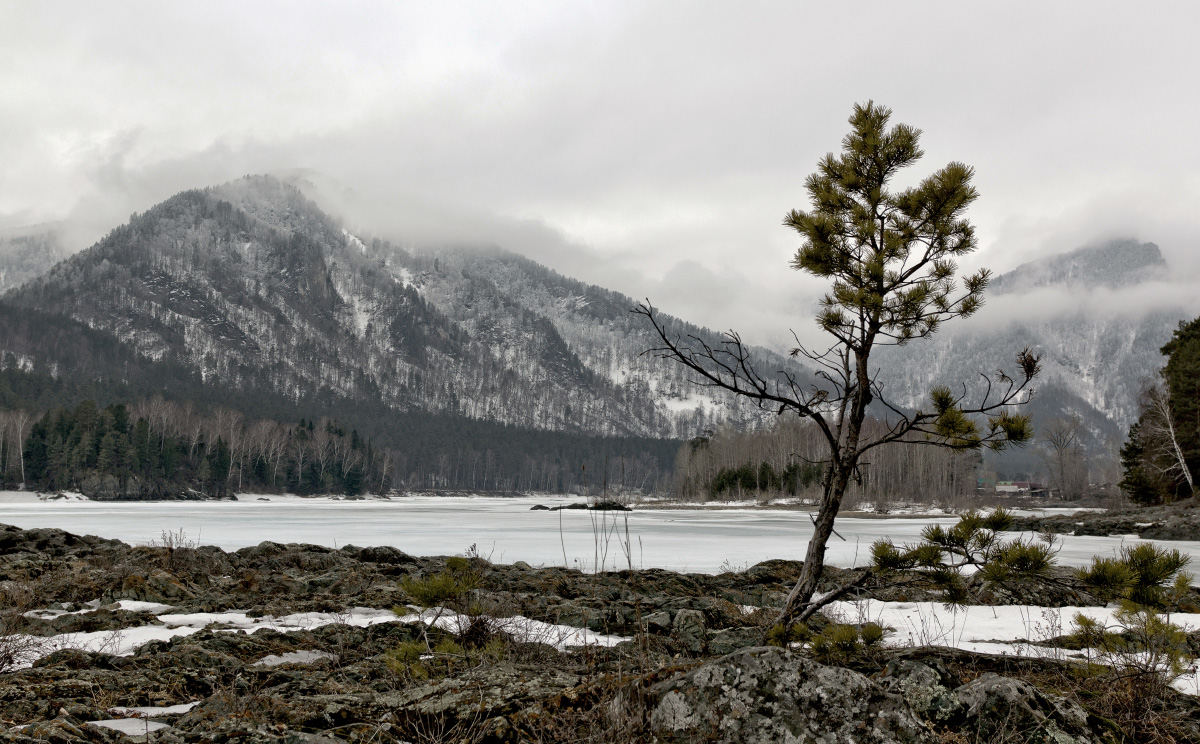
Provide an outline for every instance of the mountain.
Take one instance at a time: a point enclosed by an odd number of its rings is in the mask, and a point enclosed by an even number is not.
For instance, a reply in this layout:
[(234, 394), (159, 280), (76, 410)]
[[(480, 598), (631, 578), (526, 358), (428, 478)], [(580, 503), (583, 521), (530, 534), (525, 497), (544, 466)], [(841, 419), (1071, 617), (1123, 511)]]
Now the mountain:
[[(44, 344), (38, 327), (72, 321), (84, 327), (70, 332), (92, 344), (110, 345), (124, 361), (118, 374), (150, 376), (148, 364), (171, 369), (179, 379), (190, 376), (204, 389), (244, 394), (267, 393), (292, 401), (338, 401), (399, 412), (435, 414), (532, 429), (609, 436), (687, 438), (728, 419), (745, 425), (763, 414), (728, 396), (698, 394), (676, 366), (640, 354), (653, 344), (646, 322), (628, 311), (635, 303), (623, 295), (571, 280), (516, 255), (497, 250), (446, 249), (417, 255), (380, 240), (361, 240), (290, 185), (269, 177), (249, 177), (217, 187), (183, 192), (133, 218), (94, 245), (2, 297), (11, 317), (39, 318), (24, 331), (0, 329), (0, 347), (20, 366), (79, 377), (117, 374), (114, 367), (79, 361), (77, 347), (85, 341)], [(788, 358), (759, 348), (765, 367), (799, 370)], [(671, 320), (676, 331), (715, 340), (713, 333)]]
[(1064, 287), (1087, 290), (1099, 287), (1118, 288), (1166, 278), (1168, 267), (1159, 247), (1153, 243), (1142, 243), (1128, 239), (1119, 239), (1097, 246), (1086, 247), (1023, 264), (1005, 274), (996, 277), (991, 281), (988, 292), (992, 295), (1018, 293), (1039, 287)]
[(1143, 384), (1164, 362), (1159, 350), (1180, 320), (1194, 316), (1196, 309), (1178, 303), (1149, 301), (1169, 272), (1158, 245), (1120, 239), (1027, 263), (993, 279), (986, 298), (999, 312), (950, 324), (934, 337), (878, 353), (882, 379), (890, 380), (889, 392), (904, 405), (919, 407), (934, 384), (979, 387), (980, 374), (1010, 365), (1016, 352), (1027, 346), (1042, 354), (1043, 371), (1036, 384), (1036, 396), (1027, 408), (1039, 426), (1059, 417), (1076, 416), (1083, 422), (1089, 448), (1096, 453), (1122, 440), (1128, 427), (1137, 417), (1137, 398)]

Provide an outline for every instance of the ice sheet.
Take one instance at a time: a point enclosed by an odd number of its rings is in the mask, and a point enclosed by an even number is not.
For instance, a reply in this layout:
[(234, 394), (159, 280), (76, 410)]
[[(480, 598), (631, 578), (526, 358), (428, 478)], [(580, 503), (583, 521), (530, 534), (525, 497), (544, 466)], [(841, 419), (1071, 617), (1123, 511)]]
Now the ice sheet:
[[(664, 568), (681, 571), (718, 572), (723, 564), (746, 565), (773, 558), (802, 560), (812, 528), (807, 512), (740, 509), (721, 510), (638, 510), (618, 513), (529, 511), (534, 504), (560, 505), (581, 501), (579, 496), (508, 498), (484, 497), (406, 497), (383, 500), (346, 501), (328, 498), (311, 499), (273, 495), (261, 502), (256, 495), (243, 495), (238, 502), (47, 502), (6, 504), (0, 521), (24, 527), (54, 527), (141, 544), (160, 538), (162, 532), (183, 530), (189, 539), (234, 550), (264, 541), (313, 543), (332, 547), (390, 545), (415, 555), (459, 555), (472, 545), (495, 562), (509, 563), (521, 560), (534, 565), (564, 565), (590, 570), (600, 564), (607, 568)], [(885, 536), (897, 542), (915, 542), (926, 524), (954, 524), (954, 516), (930, 519), (842, 518), (836, 528), (845, 540), (835, 537), (828, 546), (827, 562), (840, 567), (868, 562), (872, 541)], [(1094, 555), (1113, 555), (1123, 544), (1142, 542), (1137, 538), (1065, 536), (1058, 562), (1070, 566), (1086, 565)], [(1173, 541), (1166, 544), (1200, 560), (1200, 541)]]

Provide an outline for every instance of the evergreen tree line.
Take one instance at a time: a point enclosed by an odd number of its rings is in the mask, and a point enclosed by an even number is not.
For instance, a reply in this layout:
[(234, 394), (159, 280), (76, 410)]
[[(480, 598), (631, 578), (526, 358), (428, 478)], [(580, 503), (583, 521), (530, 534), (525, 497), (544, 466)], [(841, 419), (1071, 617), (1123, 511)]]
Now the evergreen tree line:
[(1140, 398), (1140, 417), (1130, 428), (1127, 440), (1121, 450), (1123, 477), (1119, 485), (1126, 495), (1137, 504), (1152, 505), (1167, 503), (1192, 496), (1196, 489), (1195, 478), (1200, 469), (1200, 317), (1189, 322), (1180, 322), (1171, 339), (1161, 350), (1167, 361), (1156, 378), (1147, 383)]
[(213, 496), (222, 497), (237, 492), (320, 494), (388, 493), (393, 490), (422, 489), (565, 492), (598, 489), (601, 485), (645, 492), (656, 489), (665, 475), (652, 451), (637, 451), (626, 441), (516, 431), (518, 443), (534, 444), (523, 451), (491, 449), (477, 437), (463, 437), (459, 447), (446, 447), (442, 429), (454, 424), (437, 419), (424, 445), (407, 448), (382, 447), (332, 418), (303, 419), (293, 426), (268, 419), (250, 420), (234, 409), (220, 407), (205, 415), (191, 402), (178, 403), (156, 396), (128, 405), (118, 402), (102, 408), (91, 400), (55, 410), (39, 418), (23, 410), (0, 411), (0, 474), (6, 486), (45, 490), (74, 490), (100, 499), (133, 499)]
[(40, 490), (76, 490), (96, 498), (155, 498), (190, 495), (223, 497), (238, 491), (357, 494), (390, 487), (387, 454), (331, 419), (301, 421), (292, 427), (267, 420), (248, 421), (237, 411), (222, 407), (204, 416), (191, 404), (177, 404), (157, 397), (130, 405), (118, 403), (101, 408), (90, 399), (72, 408), (59, 408), (33, 423), (24, 447), (25, 485)]
[[(771, 427), (753, 431), (740, 431), (728, 426), (684, 444), (676, 459), (674, 495), (685, 500), (729, 499), (757, 499), (785, 495), (813, 498), (819, 497), (824, 469), (822, 440), (811, 421), (781, 418)], [(853, 484), (849, 496), (855, 502), (868, 502), (881, 509), (894, 502), (945, 502), (974, 492), (980, 458), (977, 453), (961, 452), (915, 443), (901, 443), (872, 451), (860, 469), (861, 478)], [(864, 430), (872, 431), (883, 426), (878, 420), (864, 421)]]

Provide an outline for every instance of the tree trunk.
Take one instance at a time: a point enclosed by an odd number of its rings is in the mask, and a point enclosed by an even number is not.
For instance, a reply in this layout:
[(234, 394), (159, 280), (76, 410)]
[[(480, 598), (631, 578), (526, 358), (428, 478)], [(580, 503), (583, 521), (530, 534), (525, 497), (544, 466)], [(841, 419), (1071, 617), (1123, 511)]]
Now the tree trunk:
[(802, 608), (811, 602), (824, 570), (826, 549), (843, 499), (857, 466), (859, 442), (867, 406), (870, 401), (870, 392), (866, 363), (868, 352), (856, 356), (857, 384), (848, 418), (845, 443), (831, 458), (831, 468), (827, 473), (822, 501), (808, 546), (801, 573), (776, 621), (776, 625), (786, 625), (799, 614)]
[(844, 443), (835, 443), (831, 449), (831, 468), (827, 473), (823, 497), (800, 576), (777, 619), (776, 625), (787, 625), (798, 615), (803, 607), (811, 603), (824, 570), (826, 550), (842, 501), (857, 467), (860, 439), (868, 405), (872, 397), (867, 363), (871, 350), (872, 332), (861, 350), (854, 354), (855, 367), (854, 371), (855, 387), (846, 421), (846, 435)]

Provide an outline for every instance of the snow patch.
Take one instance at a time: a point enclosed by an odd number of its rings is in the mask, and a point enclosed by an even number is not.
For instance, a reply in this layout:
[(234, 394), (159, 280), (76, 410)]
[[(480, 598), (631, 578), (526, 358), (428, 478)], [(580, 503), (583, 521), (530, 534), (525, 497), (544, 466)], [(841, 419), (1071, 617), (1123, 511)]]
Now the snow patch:
[(367, 252), (366, 245), (357, 237), (343, 228), (342, 232), (347, 241), (347, 245), (351, 247), (357, 247), (364, 256)]
[(664, 397), (659, 399), (659, 402), (671, 412), (678, 414), (693, 411), (700, 407), (706, 414), (710, 413), (718, 407), (717, 403), (712, 397), (694, 394), (683, 398)]
[(392, 276), (395, 281), (402, 286), (406, 287), (414, 284), (414, 277), (411, 271), (404, 267), (399, 267), (391, 269)]
[[(884, 641), (891, 646), (943, 646), (981, 653), (1055, 659), (1084, 658), (1080, 652), (1034, 644), (1069, 634), (1077, 613), (1110, 627), (1116, 626), (1117, 607), (1070, 607), (1052, 608), (1024, 605), (1002, 606), (967, 606), (951, 609), (939, 602), (890, 602), (869, 599), (853, 601), (835, 601), (824, 612), (837, 622), (861, 623), (874, 622), (895, 632)], [(1190, 632), (1200, 629), (1200, 613), (1172, 613), (1169, 617), (1171, 622)], [(1175, 683), (1176, 688), (1191, 694), (1200, 694), (1200, 677), (1194, 668)]]
[[(584, 628), (546, 623), (517, 615), (503, 618), (484, 618), (492, 623), (494, 628), (521, 642), (541, 643), (552, 646), (561, 651), (574, 647), (595, 645), (600, 646), (612, 646), (631, 639), (627, 637), (599, 634)], [(433, 608), (399, 617), (399, 622), (410, 624), (418, 622), (437, 627), (460, 636), (477, 619), (442, 608)]]
[(332, 653), (309, 650), (299, 650), (278, 655), (269, 655), (256, 662), (251, 666), (276, 666), (284, 664), (300, 664), (307, 665), (325, 659), (333, 660), (338, 657)]
[(142, 718), (125, 718), (119, 719), (88, 721), (86, 725), (114, 730), (129, 736), (144, 736), (150, 733), (169, 727), (168, 724), (149, 720)]
[[(336, 623), (359, 628), (389, 622), (414, 623), (420, 622), (456, 633), (464, 632), (474, 619), (443, 609), (433, 609), (401, 616), (390, 610), (356, 607), (341, 613), (298, 613), (279, 617), (267, 616), (251, 618), (244, 611), (162, 614), (155, 619), (163, 625), (143, 626), (111, 631), (65, 634), (42, 638), (22, 637), (35, 641), (29, 652), (13, 668), (29, 667), (36, 660), (62, 649), (76, 649), (128, 657), (146, 643), (194, 634), (206, 628), (219, 632), (239, 632), (252, 633), (264, 627), (283, 632), (312, 629)], [(521, 641), (544, 643), (561, 650), (573, 647), (593, 645), (612, 646), (629, 638), (597, 634), (587, 629), (546, 623), (519, 616), (504, 618), (490, 618), (496, 628)], [(321, 658), (334, 658), (331, 654), (314, 651), (298, 651), (280, 656), (269, 656), (259, 661), (257, 665), (270, 666), (286, 663), (311, 663)], [(149, 605), (154, 603), (128, 602), (132, 606)], [(66, 614), (57, 610), (39, 611)]]

